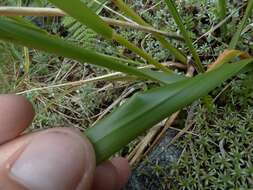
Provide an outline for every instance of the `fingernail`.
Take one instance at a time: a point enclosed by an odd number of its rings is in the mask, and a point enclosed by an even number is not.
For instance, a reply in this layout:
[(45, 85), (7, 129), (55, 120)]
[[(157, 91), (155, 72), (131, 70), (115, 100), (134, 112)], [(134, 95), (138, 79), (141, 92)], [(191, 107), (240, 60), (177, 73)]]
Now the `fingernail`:
[(48, 132), (34, 137), (34, 138), (25, 149), (15, 162), (12, 167), (10, 172), (10, 176), (16, 181), (24, 186), (29, 189), (44, 190), (70, 190), (76, 188), (83, 177), (86, 171), (90, 171), (91, 165), (89, 164), (91, 161), (91, 153), (86, 151), (90, 151), (90, 147), (87, 146), (80, 136), (74, 135), (69, 135), (68, 133), (58, 132)]

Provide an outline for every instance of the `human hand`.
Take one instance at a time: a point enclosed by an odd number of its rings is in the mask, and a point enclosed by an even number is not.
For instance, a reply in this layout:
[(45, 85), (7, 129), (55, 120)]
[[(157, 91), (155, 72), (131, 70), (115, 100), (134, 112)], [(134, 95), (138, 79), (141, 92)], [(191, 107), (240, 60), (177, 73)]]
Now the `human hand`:
[(0, 98), (0, 189), (3, 190), (77, 190), (118, 190), (122, 188), (127, 181), (130, 174), (129, 166), (126, 160), (122, 158), (115, 158), (100, 165), (95, 168), (95, 156), (93, 148), (89, 141), (80, 134), (77, 130), (68, 128), (58, 128), (50, 129), (30, 134), (20, 135), (30, 124), (35, 114), (31, 105), (24, 97), (12, 95), (1, 95)]

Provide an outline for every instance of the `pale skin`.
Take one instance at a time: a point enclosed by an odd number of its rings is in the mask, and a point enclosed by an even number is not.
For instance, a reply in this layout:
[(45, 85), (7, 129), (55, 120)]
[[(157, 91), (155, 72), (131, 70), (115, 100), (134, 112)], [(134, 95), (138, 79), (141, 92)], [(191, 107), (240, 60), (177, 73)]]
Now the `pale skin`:
[(130, 174), (130, 168), (126, 159), (122, 158), (116, 158), (105, 162), (98, 166), (95, 163), (95, 156), (93, 148), (88, 139), (83, 137), (78, 130), (69, 128), (55, 128), (33, 133), (24, 133), (25, 129), (30, 125), (35, 115), (32, 105), (22, 96), (8, 95), (0, 95), (0, 189), (7, 190), (121, 190), (126, 183)]

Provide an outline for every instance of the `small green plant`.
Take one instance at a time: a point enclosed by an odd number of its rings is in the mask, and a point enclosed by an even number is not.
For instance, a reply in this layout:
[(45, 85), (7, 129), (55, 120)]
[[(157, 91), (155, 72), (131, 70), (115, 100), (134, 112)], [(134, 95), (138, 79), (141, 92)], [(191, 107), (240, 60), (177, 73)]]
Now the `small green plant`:
[[(218, 106), (215, 110), (210, 111), (199, 105), (195, 120), (196, 122), (194, 133), (194, 135), (188, 134), (185, 135), (178, 145), (184, 149), (184, 152), (180, 158), (180, 160), (173, 164), (172, 168), (167, 168), (166, 171), (171, 172), (169, 185), (170, 189), (237, 189), (250, 189), (253, 187), (252, 174), (252, 144), (253, 126), (252, 107), (249, 106), (248, 102), (252, 100), (251, 93), (243, 91), (246, 87), (243, 80), (235, 81), (237, 86), (228, 90), (224, 95), (226, 98), (222, 106)], [(236, 99), (234, 103), (231, 103), (232, 97), (238, 97), (233, 95), (239, 91), (235, 88), (242, 88), (242, 90), (246, 96), (243, 101)], [(195, 179), (188, 183), (187, 184), (187, 179)], [(239, 78), (246, 78), (243, 75)], [(217, 118), (214, 120), (209, 118)]]
[[(252, 1), (248, 1), (247, 9), (244, 18), (230, 44), (230, 51), (221, 55), (209, 70), (204, 67), (198, 54), (198, 52), (192, 41), (190, 33), (184, 25), (174, 1), (168, 0), (164, 0), (182, 35), (190, 53), (186, 52), (184, 53), (178, 48), (174, 47), (163, 36), (156, 34), (154, 36), (176, 59), (190, 68), (192, 64), (199, 73), (193, 77), (185, 75), (180, 75), (159, 62), (139, 47), (126, 39), (111, 27), (100, 17), (94, 11), (90, 6), (79, 0), (50, 0), (51, 3), (58, 7), (71, 17), (100, 35), (107, 40), (116, 42), (127, 48), (141, 57), (143, 62), (111, 56), (95, 52), (93, 50), (81, 47), (76, 44), (69, 42), (59, 36), (54, 36), (19, 17), (11, 18), (0, 18), (0, 39), (10, 42), (37, 49), (60, 56), (76, 60), (83, 63), (89, 63), (122, 73), (121, 79), (125, 77), (133, 77), (137, 80), (151, 81), (157, 84), (156, 88), (147, 91), (143, 93), (136, 94), (125, 103), (98, 123), (88, 129), (85, 133), (91, 141), (95, 149), (97, 161), (99, 163), (107, 159), (125, 145), (151, 127), (171, 114), (184, 107), (190, 104), (197, 99), (204, 96), (227, 80), (241, 72), (247, 72), (252, 69), (253, 58), (244, 52), (234, 50), (238, 42), (239, 38), (252, 11), (253, 5)], [(121, 0), (115, 0), (114, 2), (123, 12), (137, 23), (141, 25), (151, 27), (151, 26), (134, 12)], [(142, 63), (151, 64), (147, 67), (138, 67), (146, 65)]]

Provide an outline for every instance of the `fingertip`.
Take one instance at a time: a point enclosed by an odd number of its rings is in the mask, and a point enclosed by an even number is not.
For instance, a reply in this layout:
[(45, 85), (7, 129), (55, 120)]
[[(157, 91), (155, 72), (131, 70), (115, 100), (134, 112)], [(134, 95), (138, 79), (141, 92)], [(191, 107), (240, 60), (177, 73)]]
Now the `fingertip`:
[[(30, 117), (32, 120), (35, 115), (35, 111), (32, 104), (31, 103), (25, 96), (17, 95), (13, 94), (10, 94), (6, 95), (0, 95), (0, 104), (2, 109), (1, 110), (6, 112), (6, 111), (10, 111), (14, 114), (10, 114), (13, 115), (18, 112), (19, 114), (22, 113), (23, 113)], [(5, 113), (7, 114), (9, 113)]]
[(126, 184), (127, 183), (129, 178), (131, 174), (130, 166), (127, 159), (120, 157), (116, 157), (118, 158), (113, 158), (111, 161), (112, 165), (113, 164), (117, 171), (119, 180), (118, 183), (118, 185), (119, 189), (123, 188)]
[(116, 190), (117, 186), (117, 179), (118, 181), (117, 171), (113, 164), (109, 161), (105, 161), (107, 162), (104, 162), (98, 166), (97, 167), (94, 174), (94, 178), (93, 182), (92, 189), (97, 190)]
[(30, 125), (35, 115), (35, 112), (32, 105), (24, 96), (10, 95), (0, 95), (0, 143), (3, 143), (12, 139), (16, 137), (26, 128)]
[(127, 182), (129, 178), (130, 174), (130, 168), (128, 163), (126, 159), (119, 157), (118, 158), (114, 158), (110, 161), (107, 161), (98, 166), (97, 166), (94, 177), (93, 185), (93, 189), (96, 190), (118, 190), (123, 188)]
[[(56, 190), (69, 189), (88, 189), (90, 188), (95, 168), (95, 154), (92, 146), (86, 137), (82, 136), (74, 130), (63, 128), (56, 128), (24, 136), (15, 142), (24, 144), (24, 141), (29, 141), (20, 154), (12, 159), (12, 154), (5, 164), (12, 166), (11, 167), (9, 176), (17, 183), (29, 189), (52, 189)], [(9, 147), (16, 146), (12, 143), (9, 143)]]
[(19, 107), (17, 108), (22, 108), (27, 114), (28, 112), (30, 117), (34, 117), (35, 113), (33, 106), (29, 100), (24, 96), (12, 94), (7, 94), (9, 95), (0, 95), (0, 99), (1, 105), (11, 108), (13, 107), (13, 109)]
[(35, 115), (35, 110), (32, 104), (27, 98), (27, 97), (19, 95), (13, 95), (13, 98), (16, 98), (19, 102), (21, 106), (24, 106), (31, 115), (31, 117), (34, 117)]

